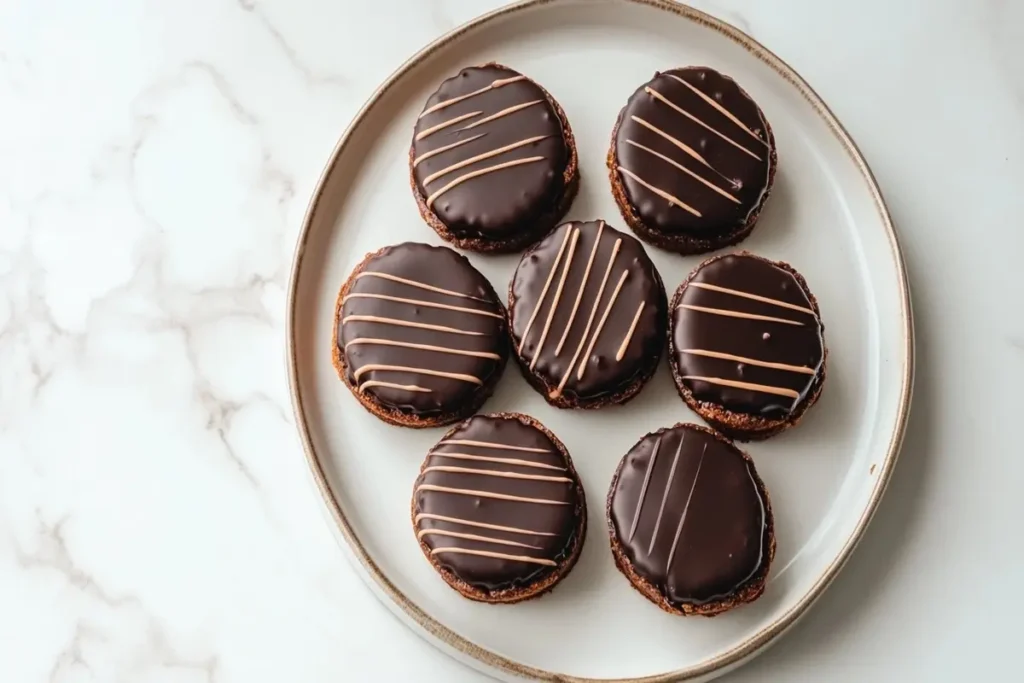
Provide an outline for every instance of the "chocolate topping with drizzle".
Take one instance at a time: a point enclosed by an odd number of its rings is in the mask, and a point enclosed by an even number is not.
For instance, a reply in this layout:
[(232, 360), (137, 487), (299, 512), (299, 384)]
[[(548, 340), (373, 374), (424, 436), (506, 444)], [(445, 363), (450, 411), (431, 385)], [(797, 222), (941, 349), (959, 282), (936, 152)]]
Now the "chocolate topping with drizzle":
[(432, 415), (456, 412), (474, 399), (475, 394), (491, 384), (492, 375), (502, 369), (507, 347), (503, 309), (489, 283), (464, 257), (448, 248), (415, 243), (405, 243), (380, 250), (354, 275), (341, 302), (342, 307), (338, 317), (337, 340), (349, 382), (358, 390), (372, 395), (384, 405), (415, 415)]
[(762, 496), (763, 487), (751, 462), (734, 446), (704, 428), (683, 424), (646, 435), (622, 459), (610, 492), (608, 511), (614, 539), (638, 576), (652, 585), (672, 605), (699, 605), (726, 598), (756, 576), (766, 572), (771, 553), (770, 508)]
[(600, 221), (563, 224), (523, 256), (510, 287), (510, 313), (513, 342), (523, 364), (544, 386), (551, 399), (564, 395), (580, 402), (611, 396), (644, 379), (657, 364), (664, 341), (666, 298), (660, 278), (640, 242)]
[(714, 403), (734, 412), (777, 419), (788, 417), (807, 396), (819, 378), (824, 354), (823, 328), (816, 307), (794, 274), (770, 261), (750, 254), (738, 253), (711, 259), (699, 267), (675, 297), (672, 318), (671, 351), (679, 378), (698, 401)]
[(545, 91), (520, 73), (502, 66), (491, 64), (462, 70), (458, 75), (445, 81), (427, 101), (415, 127), (412, 155), (412, 172), (417, 189), (426, 200), (426, 204), (451, 232), (461, 237), (503, 238), (530, 227), (530, 223), (556, 205), (564, 189), (564, 173), (569, 155), (560, 120)]
[(523, 586), (539, 580), (559, 566), (574, 547), (583, 512), (582, 488), (566, 455), (543, 431), (514, 416), (494, 416), (476, 415), (446, 435), (429, 453), (414, 488), (413, 513), (416, 536), (439, 565), (472, 586), (490, 591)]
[(691, 67), (661, 72), (634, 93), (622, 112), (615, 141), (618, 170), (634, 211), (648, 228), (669, 235), (687, 235), (703, 238), (730, 234), (744, 227), (752, 211), (759, 207), (770, 181), (772, 151), (764, 116), (758, 106), (732, 79), (706, 67)]

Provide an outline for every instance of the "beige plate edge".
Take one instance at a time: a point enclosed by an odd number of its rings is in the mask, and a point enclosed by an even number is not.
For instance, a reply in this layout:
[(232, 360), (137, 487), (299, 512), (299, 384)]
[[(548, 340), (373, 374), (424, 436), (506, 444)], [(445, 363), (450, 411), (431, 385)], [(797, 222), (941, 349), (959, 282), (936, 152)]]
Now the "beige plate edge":
[[(887, 207), (873, 174), (851, 137), (825, 103), (794, 69), (746, 33), (700, 10), (668, 0), (620, 0), (626, 2), (654, 7), (683, 17), (726, 36), (765, 63), (796, 88), (828, 126), (866, 180), (890, 242), (900, 284), (900, 306), (904, 329), (903, 368), (897, 423), (868, 504), (847, 543), (809, 591), (793, 608), (734, 648), (694, 667), (641, 678), (601, 679), (601, 683), (674, 683), (694, 680), (730, 669), (763, 650), (796, 622), (826, 590), (848, 560), (866, 530), (891, 479), (905, 433), (910, 408), (914, 376), (914, 330), (909, 285), (902, 251)], [(440, 48), (485, 23), (504, 16), (563, 0), (523, 0), (480, 16), (456, 28), (420, 50), (397, 69), (366, 101), (339, 139), (321, 175), (306, 210), (297, 242), (288, 285), (286, 316), (286, 350), (292, 406), (303, 449), (315, 483), (333, 519), (365, 573), (377, 583), (376, 587), (413, 621), (443, 645), (486, 666), (512, 675), (539, 680), (569, 683), (595, 683), (599, 680), (567, 676), (521, 664), (478, 646), (441, 624), (406, 597), (380, 570), (368, 554), (338, 504), (312, 444), (298, 387), (295, 335), (296, 290), (306, 242), (327, 179), (350, 138), (374, 104), (409, 70)]]

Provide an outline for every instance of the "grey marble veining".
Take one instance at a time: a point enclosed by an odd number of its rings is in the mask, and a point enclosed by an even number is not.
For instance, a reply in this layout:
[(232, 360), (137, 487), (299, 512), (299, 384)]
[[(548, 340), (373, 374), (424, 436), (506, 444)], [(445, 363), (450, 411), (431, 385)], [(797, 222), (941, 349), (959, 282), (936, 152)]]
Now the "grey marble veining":
[[(283, 361), (284, 296), (291, 251), (307, 198), (340, 131), (378, 83), (416, 48), (498, 2), (459, 0), (352, 2), (257, 0), (97, 2), (15, 0), (0, 6), (0, 652), (0, 680), (13, 682), (474, 681), (480, 678), (434, 651), (389, 616), (347, 566), (309, 489), (291, 419)], [(1024, 558), (1019, 495), (1024, 453), (1008, 428), (1019, 420), (1024, 348), (1024, 223), (1024, 6), (1011, 0), (830, 3), (796, 0), (757, 4), (720, 0), (695, 3), (750, 32), (798, 69), (836, 110), (872, 163), (896, 217), (912, 277), (920, 350), (917, 397), (904, 455), (877, 520), (842, 576), (791, 636), (730, 680), (846, 681), (987, 679), (988, 666), (1012, 662), (1022, 599), (1005, 590)], [(971, 599), (953, 609), (947, 597), (964, 586)]]

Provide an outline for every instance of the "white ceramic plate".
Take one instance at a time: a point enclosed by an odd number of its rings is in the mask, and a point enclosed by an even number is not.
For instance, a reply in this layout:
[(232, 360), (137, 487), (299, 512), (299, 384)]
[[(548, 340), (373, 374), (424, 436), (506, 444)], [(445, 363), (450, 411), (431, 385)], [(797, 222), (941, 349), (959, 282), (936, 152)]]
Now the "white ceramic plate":
[[(912, 321), (901, 255), (882, 197), (855, 146), (823, 103), (794, 71), (748, 36), (698, 11), (657, 0), (530, 0), (477, 19), (422, 50), (393, 75), (369, 101), (339, 142), (308, 210), (292, 273), (288, 334), (291, 386), (298, 425), (316, 484), (357, 567), (386, 604), (426, 638), (466, 662), (501, 679), (670, 681), (712, 678), (766, 647), (798, 618), (836, 575), (864, 530), (890, 476), (901, 441), (912, 385)], [(613, 565), (604, 518), (604, 498), (618, 460), (644, 433), (680, 421), (699, 421), (676, 395), (666, 364), (632, 404), (597, 412), (557, 411), (529, 388), (511, 364), (485, 411), (514, 410), (537, 416), (567, 444), (584, 484), (590, 504), (589, 534), (579, 564), (550, 595), (515, 606), (492, 606), (466, 601), (446, 585), (424, 559), (411, 531), (408, 502), (423, 455), (445, 430), (414, 431), (385, 425), (364, 411), (337, 378), (330, 359), (332, 312), (339, 286), (366, 252), (405, 240), (441, 243), (419, 217), (408, 183), (407, 152), (415, 118), (437, 83), (466, 66), (491, 60), (508, 64), (540, 82), (562, 104), (575, 131), (583, 181), (568, 219), (603, 219), (625, 231), (610, 193), (604, 159), (615, 117), (633, 90), (660, 69), (693, 64), (708, 65), (735, 77), (765, 111), (777, 138), (779, 165), (774, 191), (754, 233), (742, 246), (768, 257), (788, 261), (803, 273), (820, 303), (830, 352), (828, 380), (823, 395), (798, 428), (748, 449), (770, 491), (776, 515), (777, 554), (763, 598), (715, 619), (674, 617), (660, 611), (634, 591)], [(700, 260), (647, 248), (671, 292)], [(503, 297), (518, 257), (470, 257)]]

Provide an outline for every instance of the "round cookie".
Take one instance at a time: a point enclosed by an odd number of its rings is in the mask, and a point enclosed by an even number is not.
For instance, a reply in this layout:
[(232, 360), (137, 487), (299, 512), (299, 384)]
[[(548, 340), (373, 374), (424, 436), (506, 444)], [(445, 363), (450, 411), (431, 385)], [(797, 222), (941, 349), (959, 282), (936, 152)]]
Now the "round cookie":
[(687, 67), (659, 73), (631, 96), (616, 122), (607, 159), (613, 193), (626, 223), (640, 237), (653, 245), (682, 254), (699, 254), (737, 243), (749, 235), (771, 190), (777, 163), (775, 140), (762, 110), (734, 80), (706, 67)]
[(412, 503), (413, 527), (423, 553), (447, 583), (467, 598), (488, 603), (513, 603), (535, 597), (552, 589), (573, 568), (584, 543), (587, 517), (584, 491), (565, 446), (548, 430), (533, 418), (515, 413), (476, 415), (449, 431), (427, 455), (414, 488)]
[(342, 286), (336, 306), (332, 350), (333, 361), (340, 377), (366, 409), (388, 423), (416, 428), (448, 425), (476, 412), (490, 396), (507, 362), (508, 352), (505, 311), (489, 282), (461, 255), (448, 248), (409, 242), (384, 248), (367, 256)]
[(753, 602), (763, 593), (775, 549), (774, 524), (769, 497), (751, 458), (714, 430), (691, 424), (679, 424), (644, 436), (623, 458), (615, 473), (607, 499), (607, 516), (615, 564), (639, 592), (663, 609), (673, 614), (714, 616), (743, 603)]
[(713, 257), (696, 268), (677, 290), (671, 304), (670, 365), (679, 393), (686, 403), (712, 426), (731, 437), (743, 440), (765, 439), (797, 423), (821, 393), (825, 377), (827, 352), (819, 309), (803, 278), (791, 266), (744, 252)]
[(465, 250), (496, 253), (518, 251), (550, 231), (568, 209), (578, 189), (579, 174), (574, 139), (565, 114), (548, 92), (525, 76), (505, 66), (493, 63), (467, 68), (445, 81), (428, 99), (416, 123), (410, 157), (412, 187), (423, 219), (445, 240)]
[(600, 221), (565, 223), (524, 254), (511, 281), (509, 292), (509, 327), (523, 373), (530, 384), (554, 406), (562, 408), (593, 408), (624, 403), (636, 395), (655, 372), (664, 346), (666, 295), (661, 278), (640, 242)]

